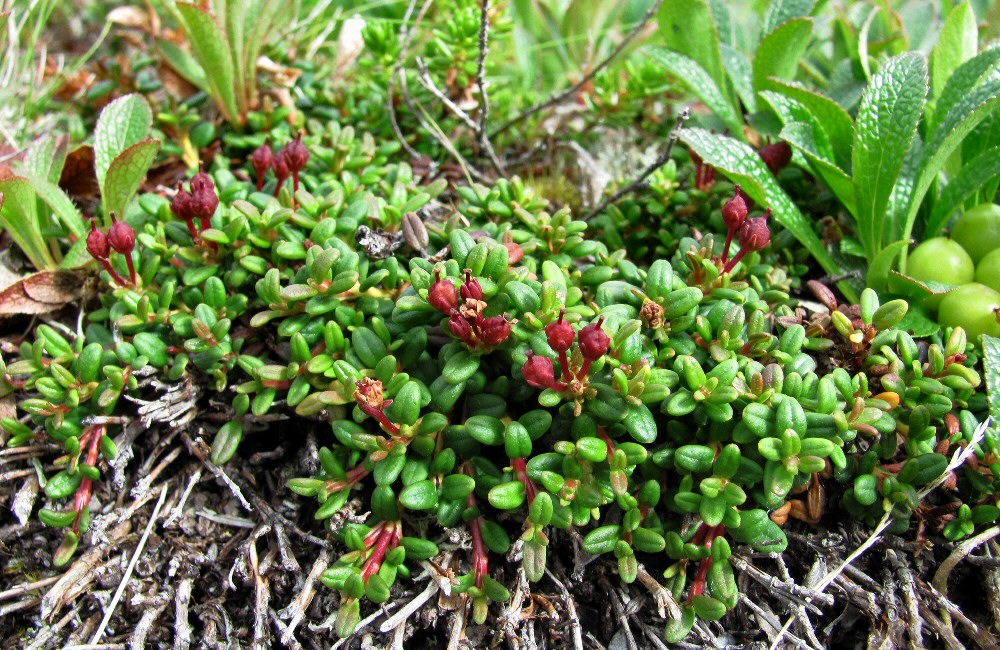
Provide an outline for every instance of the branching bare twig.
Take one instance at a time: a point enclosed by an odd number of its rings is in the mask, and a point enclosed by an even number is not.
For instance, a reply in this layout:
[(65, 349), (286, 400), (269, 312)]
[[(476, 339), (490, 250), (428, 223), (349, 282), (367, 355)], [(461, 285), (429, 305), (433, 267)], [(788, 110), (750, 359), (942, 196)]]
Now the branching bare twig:
[(528, 109), (502, 124), (488, 136), (492, 138), (506, 131), (513, 126), (531, 117), (541, 111), (561, 103), (574, 95), (608, 65), (638, 36), (657, 13), (664, 0), (656, 0), (647, 11), (639, 23), (629, 32), (612, 52), (603, 60), (595, 66), (575, 84), (564, 91), (552, 96), (547, 100)]
[(494, 150), (487, 130), (489, 113), (489, 102), (485, 70), (486, 61), (488, 54), (491, 0), (482, 0), (480, 16), (479, 49), (476, 80), (480, 96), (479, 118), (476, 130), (480, 149), (484, 151), (499, 174), (505, 175), (504, 166)]
[(600, 213), (610, 205), (636, 190), (646, 179), (670, 160), (674, 146), (679, 139), (679, 134), (690, 114), (688, 109), (684, 108), (678, 115), (676, 124), (672, 130), (665, 150), (650, 165), (646, 167), (634, 181), (611, 196), (602, 201), (598, 206), (583, 216), (582, 220), (586, 221)]

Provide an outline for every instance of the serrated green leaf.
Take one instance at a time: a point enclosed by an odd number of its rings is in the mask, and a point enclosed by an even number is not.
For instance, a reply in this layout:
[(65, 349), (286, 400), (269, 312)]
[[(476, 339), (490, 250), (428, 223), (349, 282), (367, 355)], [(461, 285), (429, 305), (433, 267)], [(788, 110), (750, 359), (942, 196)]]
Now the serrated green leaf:
[(132, 145), (115, 157), (108, 169), (102, 193), (104, 212), (109, 215), (113, 212), (121, 217), (124, 216), (128, 203), (143, 182), (159, 151), (160, 140), (150, 139)]
[(753, 113), (757, 111), (757, 99), (753, 83), (753, 66), (748, 56), (744, 52), (724, 43), (721, 46), (721, 52), (725, 69), (729, 79), (748, 112)]
[(975, 14), (969, 2), (964, 2), (949, 12), (944, 26), (941, 31), (937, 44), (932, 51), (930, 61), (931, 83), (931, 96), (934, 101), (941, 96), (947, 81), (958, 67), (967, 60), (976, 55), (978, 44), (978, 31)]
[(69, 140), (67, 136), (57, 137), (50, 134), (46, 134), (33, 141), (26, 152), (22, 166), (23, 173), (27, 176), (46, 180), (52, 184), (57, 184), (67, 157)]
[(31, 175), (29, 179), (37, 194), (48, 206), (56, 217), (65, 225), (67, 229), (78, 237), (85, 237), (87, 229), (81, 214), (72, 201), (57, 184), (39, 176)]
[(794, 77), (802, 57), (812, 37), (813, 22), (811, 18), (796, 18), (783, 24), (765, 37), (758, 47), (753, 60), (753, 74), (754, 86), (758, 93), (762, 90), (770, 88), (770, 78), (789, 79)]
[[(912, 195), (902, 229), (901, 238), (909, 239), (923, 198), (948, 159), (958, 148), (969, 133), (1000, 106), (1000, 78), (995, 74), (1000, 63), (1000, 51), (990, 50), (968, 61), (957, 70), (947, 84), (938, 106), (935, 118), (937, 124), (925, 147), (920, 176)], [(905, 271), (905, 256), (901, 269)]]
[(106, 179), (108, 171), (116, 157), (130, 147), (146, 139), (152, 126), (152, 112), (148, 103), (141, 95), (131, 94), (114, 101), (103, 109), (97, 122), (94, 139), (95, 168), (102, 195), (106, 196)]
[(856, 122), (853, 155), (853, 174), (857, 205), (857, 219), (858, 233), (870, 260), (881, 250), (887, 232), (884, 226), (891, 195), (915, 136), (926, 96), (928, 80), (925, 60), (918, 53), (908, 53), (889, 60), (872, 79), (862, 98)]
[(208, 84), (204, 70), (190, 54), (171, 41), (162, 38), (156, 40), (156, 45), (160, 52), (162, 60), (170, 65), (174, 70), (198, 89), (209, 92)]
[(985, 359), (984, 363), (987, 394), (990, 407), (990, 415), (995, 427), (1000, 425), (1000, 338), (993, 337), (988, 335), (983, 335), (981, 340), (983, 345)]
[(658, 14), (658, 22), (661, 34), (668, 48), (683, 55), (697, 63), (711, 78), (727, 100), (725, 71), (722, 60), (719, 33), (711, 8), (707, 0), (673, 0), (663, 3)]
[(652, 47), (648, 50), (652, 58), (666, 67), (671, 74), (675, 77), (708, 106), (716, 116), (730, 127), (741, 130), (742, 122), (733, 109), (729, 101), (712, 78), (696, 61), (685, 55), (662, 47)]
[(228, 121), (238, 123), (239, 113), (236, 100), (234, 71), (230, 45), (227, 37), (214, 16), (195, 4), (181, 2), (176, 5), (184, 24), (186, 33), (196, 60), (204, 67), (206, 83), (210, 93), (214, 98)]
[(851, 158), (854, 136), (854, 121), (842, 106), (830, 98), (808, 89), (797, 82), (791, 81), (771, 79), (770, 88), (807, 108), (828, 135), (835, 155), (834, 161), (842, 169), (850, 173)]
[(755, 201), (774, 209), (774, 218), (800, 241), (827, 272), (834, 274), (840, 273), (840, 269), (829, 253), (809, 222), (779, 185), (770, 171), (764, 164), (755, 150), (738, 140), (697, 128), (683, 129), (680, 137), (708, 163), (744, 189)]
[(16, 176), (0, 182), (0, 194), (3, 198), (0, 204), (0, 226), (7, 230), (35, 268), (40, 270), (54, 268), (56, 263), (41, 233), (35, 192), (29, 179)]
[(955, 211), (962, 208), (965, 201), (981, 190), (986, 185), (1000, 176), (1000, 147), (995, 147), (986, 151), (974, 159), (963, 164), (959, 172), (946, 186), (936, 201), (923, 232), (924, 239), (936, 237), (948, 223)]
[(815, 7), (817, 0), (772, 0), (769, 4), (764, 17), (763, 33), (769, 34), (787, 22), (797, 18), (809, 16)]
[(853, 215), (857, 209), (854, 191), (853, 181), (847, 173), (834, 163), (817, 152), (824, 147), (816, 140), (822, 132), (818, 132), (815, 125), (801, 122), (793, 122), (785, 125), (780, 134), (780, 138), (786, 141), (794, 148), (800, 151), (810, 163), (814, 172), (826, 183), (848, 211)]

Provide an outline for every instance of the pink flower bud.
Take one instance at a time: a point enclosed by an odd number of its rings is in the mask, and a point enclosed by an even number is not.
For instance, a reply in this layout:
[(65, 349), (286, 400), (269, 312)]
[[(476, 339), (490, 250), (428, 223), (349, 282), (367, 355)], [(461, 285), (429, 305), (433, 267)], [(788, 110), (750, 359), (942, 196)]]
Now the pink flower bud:
[(268, 143), (266, 143), (254, 151), (251, 158), (251, 162), (257, 177), (257, 186), (259, 192), (262, 189), (264, 176), (272, 166), (274, 159), (273, 152)]
[(428, 302), (438, 310), (446, 314), (457, 308), (459, 304), (459, 298), (458, 291), (454, 284), (449, 280), (441, 280), (439, 272), (436, 275), (436, 282), (431, 285), (428, 294)]
[(193, 197), (189, 192), (185, 191), (179, 182), (177, 191), (171, 203), (171, 211), (179, 218), (186, 221), (194, 220), (193, 206), (192, 205)]
[(597, 323), (591, 324), (583, 328), (579, 333), (579, 348), (585, 360), (593, 362), (601, 358), (610, 349), (611, 339), (603, 330), (602, 325), (604, 321), (603, 315)]
[(572, 325), (564, 320), (565, 308), (560, 313), (558, 320), (545, 327), (545, 330), (549, 345), (557, 352), (567, 352), (573, 344), (576, 337), (576, 333)]
[(204, 191), (210, 191), (214, 192), (215, 188), (214, 182), (210, 176), (202, 171), (200, 171), (190, 181), (191, 192), (194, 194)]
[(766, 145), (758, 150), (759, 155), (766, 165), (775, 176), (785, 167), (788, 165), (792, 157), (792, 150), (789, 144), (782, 141)]
[(471, 336), (471, 326), (468, 320), (458, 313), (453, 313), (449, 322), (449, 329), (453, 335), (461, 339), (471, 345), (474, 343)]
[(722, 215), (727, 228), (732, 232), (736, 231), (743, 223), (747, 217), (749, 211), (746, 202), (744, 201), (740, 187), (737, 184), (735, 197), (726, 202), (722, 209)]
[(287, 151), (287, 147), (279, 152), (274, 158), (273, 163), (273, 167), (277, 180), (276, 195), (285, 181), (292, 175), (288, 164), (286, 152)]
[(486, 345), (491, 347), (499, 345), (508, 339), (512, 330), (512, 324), (503, 316), (495, 316), (490, 318), (485, 319), (481, 333), (481, 339)]
[(739, 232), (741, 249), (745, 249), (749, 251), (759, 251), (766, 247), (770, 242), (771, 233), (767, 223), (767, 217), (771, 212), (769, 209), (767, 215), (748, 219), (741, 227)]
[(130, 255), (135, 248), (136, 236), (134, 229), (123, 221), (118, 221), (112, 214), (113, 224), (109, 231), (107, 238), (107, 243), (117, 252), (124, 255)]
[(535, 355), (529, 351), (527, 361), (522, 369), (525, 379), (530, 386), (543, 389), (555, 386), (555, 371), (553, 361), (549, 357)]
[(107, 237), (104, 233), (97, 229), (96, 221), (91, 221), (92, 230), (87, 237), (87, 250), (93, 257), (99, 260), (107, 259), (110, 253), (110, 246)]
[(297, 174), (304, 170), (311, 156), (309, 150), (301, 141), (302, 136), (300, 132), (296, 139), (284, 148), (285, 161), (290, 172)]
[(483, 291), (481, 285), (478, 280), (471, 275), (471, 271), (467, 269), (465, 272), (466, 279), (461, 288), (461, 295), (463, 299), (470, 300), (483, 300)]

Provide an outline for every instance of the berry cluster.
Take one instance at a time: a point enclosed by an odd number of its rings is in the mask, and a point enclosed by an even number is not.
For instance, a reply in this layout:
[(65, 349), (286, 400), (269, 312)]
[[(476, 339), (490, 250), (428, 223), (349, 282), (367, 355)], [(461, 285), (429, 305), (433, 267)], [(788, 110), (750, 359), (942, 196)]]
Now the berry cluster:
[(137, 277), (132, 256), (136, 241), (136, 235), (134, 229), (123, 221), (118, 221), (112, 212), (111, 217), (113, 223), (106, 236), (102, 231), (97, 229), (96, 221), (91, 222), (92, 229), (87, 238), (87, 249), (90, 254), (101, 263), (111, 276), (113, 280), (121, 286), (125, 286), (127, 283), (110, 264), (109, 257), (111, 249), (125, 257), (129, 269), (131, 283), (135, 286)]
[(449, 279), (442, 280), (438, 274), (428, 293), (428, 302), (441, 312), (450, 315), (449, 328), (452, 334), (463, 341), (471, 349), (489, 349), (500, 345), (510, 337), (514, 321), (503, 315), (484, 317), (487, 306), (480, 281), (472, 276), (471, 270), (466, 269), (465, 273), (466, 279), (459, 291)]
[[(572, 325), (564, 320), (565, 310), (563, 308), (557, 320), (546, 326), (545, 331), (549, 345), (558, 354), (562, 373), (560, 381), (556, 379), (554, 363), (551, 358), (528, 353), (528, 359), (523, 368), (525, 379), (532, 386), (543, 389), (548, 388), (561, 392), (568, 391), (579, 393), (588, 382), (588, 374), (593, 363), (603, 357), (610, 348), (611, 340), (602, 327), (604, 320), (603, 316), (596, 322), (582, 328), (578, 336)], [(577, 347), (583, 363), (571, 365), (568, 352), (578, 338)]]
[(200, 170), (190, 181), (190, 192), (184, 190), (182, 183), (178, 183), (177, 192), (171, 203), (171, 210), (176, 216), (185, 221), (193, 239), (197, 241), (199, 233), (195, 225), (195, 220), (199, 220), (202, 232), (211, 227), (210, 221), (219, 205), (219, 199), (212, 177)]
[(311, 157), (309, 150), (302, 142), (301, 132), (296, 139), (288, 144), (275, 155), (267, 142), (262, 146), (255, 150), (251, 157), (251, 162), (257, 177), (257, 190), (262, 191), (267, 170), (273, 169), (277, 180), (275, 195), (279, 193), (285, 181), (291, 176), (293, 180), (293, 189), (296, 193), (299, 188), (299, 175), (305, 168)]

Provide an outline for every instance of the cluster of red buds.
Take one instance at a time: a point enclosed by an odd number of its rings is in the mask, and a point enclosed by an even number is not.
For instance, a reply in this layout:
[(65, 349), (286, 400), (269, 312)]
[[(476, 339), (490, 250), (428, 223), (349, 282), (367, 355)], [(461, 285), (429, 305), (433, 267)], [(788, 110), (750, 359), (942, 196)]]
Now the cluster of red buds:
[(220, 201), (212, 178), (200, 170), (190, 181), (190, 192), (184, 190), (182, 183), (178, 183), (177, 192), (171, 203), (171, 210), (179, 218), (185, 221), (193, 239), (198, 240), (199, 234), (194, 221), (198, 219), (202, 231), (211, 228), (210, 222), (215, 213)]
[(110, 264), (109, 257), (111, 249), (125, 257), (130, 274), (131, 283), (135, 286), (137, 277), (132, 257), (132, 253), (135, 248), (136, 236), (134, 229), (123, 221), (118, 221), (112, 212), (111, 217), (113, 223), (107, 234), (97, 229), (96, 220), (91, 222), (92, 229), (86, 240), (88, 253), (101, 263), (111, 276), (113, 280), (121, 286), (128, 284)]
[(452, 334), (459, 338), (471, 348), (493, 348), (505, 342), (511, 334), (513, 322), (504, 315), (489, 317), (482, 316), (488, 304), (483, 300), (484, 296), (482, 287), (478, 279), (472, 277), (471, 271), (467, 269), (465, 273), (466, 278), (460, 290), (449, 280), (440, 278), (440, 273), (436, 274), (436, 280), (429, 289), (428, 298), (429, 303), (443, 313), (450, 315), (449, 328)]
[[(522, 370), (526, 380), (532, 386), (543, 389), (548, 388), (561, 392), (573, 387), (574, 381), (578, 387), (586, 383), (592, 364), (603, 357), (610, 350), (611, 338), (603, 331), (604, 316), (595, 323), (585, 326), (578, 334), (570, 323), (564, 320), (565, 308), (560, 313), (559, 318), (545, 328), (548, 343), (558, 355), (562, 373), (561, 380), (556, 380), (554, 363), (551, 358), (528, 353), (528, 359)], [(568, 352), (576, 340), (583, 364), (574, 372), (569, 361)]]
[(273, 169), (277, 180), (275, 195), (279, 193), (285, 181), (291, 176), (293, 180), (293, 190), (297, 192), (299, 188), (299, 174), (306, 166), (311, 157), (309, 150), (302, 142), (301, 132), (295, 140), (291, 142), (275, 155), (267, 142), (252, 153), (251, 162), (257, 178), (257, 190), (262, 191), (267, 170)]
[[(729, 273), (748, 252), (761, 250), (769, 244), (771, 233), (766, 221), (773, 211), (769, 208), (763, 216), (749, 218), (748, 199), (738, 184), (735, 188), (735, 195), (722, 207), (722, 215), (728, 231), (727, 238), (722, 258), (724, 266), (723, 273)], [(730, 246), (737, 232), (741, 248), (739, 252), (730, 261), (729, 256)]]

